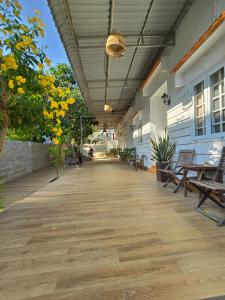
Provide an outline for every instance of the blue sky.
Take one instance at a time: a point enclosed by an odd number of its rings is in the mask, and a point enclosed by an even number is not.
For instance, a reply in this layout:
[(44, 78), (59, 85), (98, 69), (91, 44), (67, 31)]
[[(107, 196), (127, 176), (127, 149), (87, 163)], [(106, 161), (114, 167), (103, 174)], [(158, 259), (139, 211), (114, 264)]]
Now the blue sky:
[(43, 45), (47, 45), (49, 47), (46, 51), (47, 55), (52, 61), (52, 65), (56, 65), (58, 63), (69, 63), (63, 46), (56, 28), (46, 0), (20, 0), (19, 2), (22, 6), (23, 7), (22, 11), (22, 15), (25, 17), (29, 17), (34, 15), (34, 9), (38, 9), (41, 13), (41, 17), (45, 25), (46, 25), (45, 30), (45, 37), (40, 39), (40, 43)]

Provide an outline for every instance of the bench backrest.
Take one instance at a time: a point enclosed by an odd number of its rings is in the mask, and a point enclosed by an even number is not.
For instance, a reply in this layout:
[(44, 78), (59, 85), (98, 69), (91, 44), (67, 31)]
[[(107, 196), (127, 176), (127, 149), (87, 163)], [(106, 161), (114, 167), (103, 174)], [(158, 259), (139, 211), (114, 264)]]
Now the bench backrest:
[(217, 180), (222, 181), (223, 181), (223, 178), (219, 178), (219, 177), (223, 177), (223, 175), (225, 172), (225, 147), (222, 148), (222, 149), (220, 158), (216, 172), (213, 179), (217, 181)]
[(183, 167), (181, 166), (184, 164), (191, 164), (193, 161), (195, 151), (193, 150), (189, 150), (189, 149), (187, 150), (180, 150), (178, 158), (176, 164), (175, 168)]

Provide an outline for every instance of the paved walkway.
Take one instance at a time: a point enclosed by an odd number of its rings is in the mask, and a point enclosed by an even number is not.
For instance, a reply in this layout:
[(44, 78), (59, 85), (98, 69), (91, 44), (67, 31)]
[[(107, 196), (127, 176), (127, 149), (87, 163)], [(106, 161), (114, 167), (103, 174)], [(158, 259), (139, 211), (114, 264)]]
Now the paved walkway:
[(225, 294), (225, 229), (216, 227), (214, 223), (203, 217), (194, 210), (196, 193), (184, 199), (182, 193), (173, 194), (169, 188), (163, 189), (155, 181), (155, 177), (147, 172), (134, 172), (126, 166), (115, 162), (101, 160), (93, 163), (87, 163), (83, 169), (71, 169), (58, 180), (45, 186), (14, 205), (0, 215), (0, 300), (112, 300), (185, 299), (190, 300)]

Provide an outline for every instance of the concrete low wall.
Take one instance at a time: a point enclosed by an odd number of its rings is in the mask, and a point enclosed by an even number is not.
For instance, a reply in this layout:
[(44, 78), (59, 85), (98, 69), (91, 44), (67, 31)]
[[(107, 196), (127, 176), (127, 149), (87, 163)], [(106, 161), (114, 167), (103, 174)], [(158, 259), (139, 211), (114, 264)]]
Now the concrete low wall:
[(48, 159), (48, 149), (49, 145), (45, 144), (29, 142), (15, 141), (7, 141), (4, 146), (3, 152), (0, 155), (0, 177), (4, 182), (9, 181), (17, 177), (30, 173), (34, 172), (36, 170), (40, 169), (49, 165), (50, 163)]

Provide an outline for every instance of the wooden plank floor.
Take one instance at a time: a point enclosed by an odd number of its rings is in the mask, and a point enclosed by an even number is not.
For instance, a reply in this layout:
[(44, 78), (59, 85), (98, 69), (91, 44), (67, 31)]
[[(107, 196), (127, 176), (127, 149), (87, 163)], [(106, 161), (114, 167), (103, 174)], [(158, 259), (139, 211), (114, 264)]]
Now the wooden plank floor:
[(155, 177), (147, 172), (134, 172), (126, 166), (111, 161), (99, 161), (87, 164), (83, 169), (72, 169), (59, 179), (25, 198), (0, 215), (0, 300), (7, 300), (87, 300), (108, 300), (189, 299), (201, 299), (225, 294), (225, 228), (217, 228), (214, 223), (197, 213), (194, 209), (196, 202), (196, 193), (184, 199), (182, 192), (173, 195), (170, 188), (164, 189), (155, 182)]

